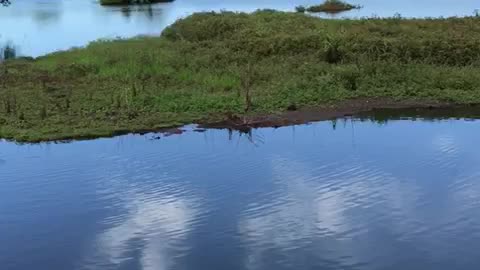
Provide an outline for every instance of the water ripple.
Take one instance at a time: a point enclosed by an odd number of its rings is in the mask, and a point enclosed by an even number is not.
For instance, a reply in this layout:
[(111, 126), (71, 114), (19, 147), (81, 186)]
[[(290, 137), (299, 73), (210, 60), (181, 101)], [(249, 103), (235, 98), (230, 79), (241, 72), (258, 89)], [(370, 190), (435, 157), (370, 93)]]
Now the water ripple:
[[(476, 139), (480, 126), (456, 121), (457, 129), (450, 129), (450, 122), (431, 123), (398, 121), (380, 128), (367, 122), (355, 123), (356, 139), (353, 145), (350, 125), (334, 130), (325, 122), (297, 128), (293, 137), (291, 129), (263, 129), (256, 145), (233, 133), (230, 142), (225, 131), (192, 132), (151, 141), (141, 136), (129, 136), (68, 144), (26, 148), (2, 143), (2, 159), (9, 161), (0, 165), (0, 243), (0, 261), (7, 270), (21, 270), (39, 267), (47, 269), (262, 269), (353, 269), (358, 270), (405, 269), (477, 269), (476, 252), (480, 238), (480, 187), (479, 152), (476, 148)], [(406, 133), (416, 140), (404, 140)]]

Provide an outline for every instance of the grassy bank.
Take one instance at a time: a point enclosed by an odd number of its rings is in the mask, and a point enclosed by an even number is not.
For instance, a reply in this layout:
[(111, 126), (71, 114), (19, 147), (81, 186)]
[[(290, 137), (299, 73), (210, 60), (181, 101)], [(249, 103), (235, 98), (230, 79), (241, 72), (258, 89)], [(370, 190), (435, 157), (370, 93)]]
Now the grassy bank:
[(467, 104), (480, 102), (480, 18), (464, 18), (414, 20), (394, 19), (345, 20), (324, 20), (293, 13), (263, 11), (252, 14), (214, 13), (197, 14), (179, 21), (164, 31), (161, 37), (146, 37), (124, 40), (94, 42), (86, 48), (52, 54), (32, 61), (27, 59), (10, 61), (0, 67), (0, 137), (25, 141), (35, 141), (78, 137), (107, 136), (126, 131), (136, 131), (192, 122), (220, 120), (227, 117), (281, 112), (290, 109), (321, 106), (358, 98), (392, 98), (398, 100), (424, 100)]

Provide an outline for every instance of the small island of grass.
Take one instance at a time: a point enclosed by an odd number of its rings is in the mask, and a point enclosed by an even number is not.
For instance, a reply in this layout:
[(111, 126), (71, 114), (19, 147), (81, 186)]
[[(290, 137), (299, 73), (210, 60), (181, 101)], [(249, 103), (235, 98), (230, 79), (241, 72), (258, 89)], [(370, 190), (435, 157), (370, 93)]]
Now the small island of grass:
[(323, 12), (328, 13), (335, 13), (362, 8), (359, 6), (350, 4), (341, 0), (326, 0), (321, 4), (308, 7), (300, 6), (296, 7), (297, 12), (305, 12), (305, 11), (313, 13)]
[[(94, 42), (86, 47), (52, 54), (34, 59), (9, 60), (0, 64), (0, 137), (24, 142), (109, 136), (130, 132), (139, 132), (190, 123), (210, 123), (231, 120), (234, 126), (282, 125), (297, 122), (301, 112), (339, 108), (339, 114), (324, 114), (325, 118), (376, 108), (442, 104), (465, 105), (480, 104), (480, 17), (425, 19), (378, 18), (351, 20), (321, 19), (296, 13), (259, 11), (251, 14), (227, 12), (217, 13), (198, 13), (178, 21), (166, 29), (161, 36)], [(289, 112), (293, 113), (293, 121), (283, 117)], [(276, 122), (267, 122), (275, 117)]]

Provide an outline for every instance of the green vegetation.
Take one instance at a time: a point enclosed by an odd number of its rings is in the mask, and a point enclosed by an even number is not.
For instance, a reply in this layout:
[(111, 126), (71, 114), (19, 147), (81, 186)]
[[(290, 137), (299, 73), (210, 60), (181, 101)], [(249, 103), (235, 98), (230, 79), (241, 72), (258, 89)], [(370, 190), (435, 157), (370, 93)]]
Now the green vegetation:
[(296, 9), (295, 10), (300, 13), (305, 13), (306, 11), (306, 7), (304, 6), (298, 6), (294, 8)]
[(138, 4), (148, 4), (166, 2), (172, 2), (175, 0), (100, 0), (100, 4), (103, 5), (119, 5)]
[(260, 11), (252, 14), (234, 13), (201, 13), (182, 19), (164, 31), (161, 37), (145, 37), (123, 40), (93, 42), (86, 48), (56, 53), (33, 60), (25, 59), (6, 61), (0, 68), (0, 137), (25, 141), (29, 141), (106, 136), (126, 131), (139, 131), (198, 121), (220, 120), (228, 117), (282, 112), (288, 109), (331, 105), (341, 101), (361, 98), (451, 102), (459, 104), (480, 103), (480, 21), (479, 17), (440, 19), (403, 19), (325, 20), (294, 13)]
[(349, 10), (362, 8), (361, 7), (357, 5), (353, 5), (340, 0), (325, 0), (322, 4), (311, 6), (307, 8), (303, 6), (296, 7), (297, 12), (304, 12), (306, 11), (314, 13), (322, 12), (331, 13), (336, 13)]

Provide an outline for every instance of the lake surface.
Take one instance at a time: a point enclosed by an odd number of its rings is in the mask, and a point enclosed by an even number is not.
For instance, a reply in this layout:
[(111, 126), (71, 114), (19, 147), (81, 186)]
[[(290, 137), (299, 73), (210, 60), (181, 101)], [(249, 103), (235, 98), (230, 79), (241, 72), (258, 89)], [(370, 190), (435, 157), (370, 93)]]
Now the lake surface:
[[(177, 0), (173, 3), (125, 7), (101, 7), (96, 0), (12, 0), (13, 4), (7, 8), (0, 8), (0, 48), (14, 48), (17, 55), (28, 56), (39, 56), (56, 51), (85, 45), (92, 41), (100, 39), (124, 38), (140, 35), (158, 35), (167, 26), (179, 18), (184, 17), (195, 12), (216, 10), (214, 11), (226, 10), (250, 12), (259, 9), (267, 8), (293, 12), (295, 6), (318, 4), (320, 0), (196, 0)], [(413, 17), (466, 16), (473, 15), (475, 9), (480, 9), (480, 2), (472, 0), (403, 0), (399, 1), (379, 0), (352, 0), (351, 3), (363, 5), (363, 9), (340, 14), (336, 17), (393, 16), (398, 13), (405, 17)], [(0, 49), (0, 54), (3, 54), (4, 49)]]
[(93, 269), (153, 270), (172, 269), (276, 269), (369, 270), (480, 269), (480, 148), (478, 141), (480, 122), (463, 120), (422, 121), (400, 120), (379, 123), (347, 119), (301, 126), (254, 130), (250, 135), (233, 133), (223, 130), (210, 130), (200, 133), (189, 130), (183, 134), (153, 140), (154, 134), (125, 136), (64, 144), (19, 145), (0, 141), (0, 268), (9, 270), (56, 269), (84, 270)]

